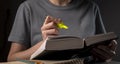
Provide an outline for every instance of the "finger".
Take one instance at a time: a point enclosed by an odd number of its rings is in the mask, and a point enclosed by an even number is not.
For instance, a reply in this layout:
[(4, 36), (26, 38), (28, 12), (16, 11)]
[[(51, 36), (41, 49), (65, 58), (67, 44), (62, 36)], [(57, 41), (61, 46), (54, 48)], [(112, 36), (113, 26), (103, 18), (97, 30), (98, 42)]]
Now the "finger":
[(102, 57), (101, 55), (97, 53), (95, 48), (93, 48), (91, 52), (93, 57), (94, 57), (94, 59), (98, 60), (96, 59), (104, 60), (106, 59), (103, 59), (103, 55)]
[(57, 24), (63, 21), (60, 19), (56, 19), (53, 21)]
[(96, 53), (101, 57), (108, 59), (110, 57), (112, 56), (107, 53), (101, 50), (102, 49), (95, 48)]
[(54, 22), (51, 22), (47, 24), (42, 26), (41, 29), (41, 31), (52, 29), (57, 29), (57, 28)]
[(115, 51), (117, 47), (117, 41), (116, 40), (112, 40), (108, 46), (112, 51)]
[(54, 29), (48, 29), (50, 30), (46, 30), (42, 31), (42, 36), (44, 41), (48, 36), (53, 36), (58, 35), (58, 30)]
[(43, 25), (47, 24), (48, 23), (53, 21), (55, 19), (53, 17), (49, 16), (47, 16)]
[(111, 55), (107, 54), (99, 49), (95, 48), (92, 50), (92, 52), (93, 56), (99, 59), (104, 60), (108, 59), (112, 57)]
[(54, 29), (49, 29), (51, 30), (46, 30), (42, 32), (43, 34), (48, 36), (49, 35), (58, 35), (58, 30)]
[(112, 56), (114, 56), (116, 54), (112, 52), (114, 51), (110, 51), (112, 50), (107, 46), (103, 45), (101, 45), (96, 48), (100, 49), (103, 53), (104, 52), (109, 55)]

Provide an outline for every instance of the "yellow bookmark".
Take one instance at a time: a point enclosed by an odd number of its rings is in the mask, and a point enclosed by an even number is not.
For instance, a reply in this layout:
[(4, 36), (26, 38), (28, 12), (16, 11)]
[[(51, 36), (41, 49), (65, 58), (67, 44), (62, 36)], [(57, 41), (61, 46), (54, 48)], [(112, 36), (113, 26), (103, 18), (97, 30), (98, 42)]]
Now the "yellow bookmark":
[(68, 26), (67, 26), (62, 22), (58, 23), (57, 24), (58, 28), (63, 29), (68, 29)]

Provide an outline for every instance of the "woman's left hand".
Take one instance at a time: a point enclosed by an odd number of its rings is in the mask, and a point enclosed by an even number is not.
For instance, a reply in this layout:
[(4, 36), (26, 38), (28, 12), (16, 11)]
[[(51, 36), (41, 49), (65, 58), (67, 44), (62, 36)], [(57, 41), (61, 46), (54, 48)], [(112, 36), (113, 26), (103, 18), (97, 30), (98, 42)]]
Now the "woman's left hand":
[(117, 46), (117, 42), (114, 40), (113, 40), (108, 44), (110, 45), (98, 45), (97, 47), (93, 48), (91, 52), (93, 56), (96, 60), (100, 60), (108, 62), (111, 61), (112, 57), (117, 54), (115, 52)]

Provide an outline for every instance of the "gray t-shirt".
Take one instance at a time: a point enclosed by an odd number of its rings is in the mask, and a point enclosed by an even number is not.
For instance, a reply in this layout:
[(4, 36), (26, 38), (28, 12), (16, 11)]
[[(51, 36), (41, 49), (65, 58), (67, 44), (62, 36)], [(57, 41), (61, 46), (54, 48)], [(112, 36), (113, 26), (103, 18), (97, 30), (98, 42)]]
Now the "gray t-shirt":
[(18, 9), (15, 20), (13, 27), (8, 40), (11, 41), (17, 42), (24, 45), (28, 47), (28, 46), (32, 46), (36, 44), (37, 43), (42, 40), (41, 31), (40, 29), (42, 25), (43, 24), (46, 17), (48, 15), (52, 16), (56, 18), (61, 18), (64, 23), (70, 28), (66, 30), (60, 29), (59, 31), (59, 35), (66, 35), (77, 36), (83, 38), (88, 37), (86, 36), (91, 36), (100, 33), (104, 33), (105, 31), (101, 18), (98, 7), (94, 2), (85, 0), (74, 0), (67, 6), (56, 6), (52, 4), (47, 0), (28, 0), (24, 2), (23, 2)]

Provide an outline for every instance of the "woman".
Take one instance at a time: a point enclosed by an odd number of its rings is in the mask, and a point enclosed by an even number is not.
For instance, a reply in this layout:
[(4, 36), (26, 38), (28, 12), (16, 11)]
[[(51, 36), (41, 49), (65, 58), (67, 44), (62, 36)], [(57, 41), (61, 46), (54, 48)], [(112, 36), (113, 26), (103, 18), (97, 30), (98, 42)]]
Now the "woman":
[[(14, 25), (10, 34), (9, 39), (12, 43), (10, 51), (8, 58), (8, 61), (12, 61), (17, 59), (15, 58), (25, 59), (29, 59), (32, 54), (37, 50), (48, 36), (53, 35), (51, 36), (68, 35), (77, 36), (83, 38), (97, 34), (106, 32), (103, 25), (100, 15), (99, 9), (96, 4), (92, 1), (86, 0), (28, 0), (21, 4), (17, 12), (15, 20)], [(109, 58), (112, 58), (111, 54), (111, 48), (115, 49), (115, 44), (112, 43), (112, 45), (104, 46), (103, 45), (99, 46), (99, 48), (95, 48), (95, 50), (94, 51), (99, 49), (101, 52), (104, 52), (110, 56)], [(57, 28), (56, 26), (56, 22), (60, 22), (62, 20), (68, 27), (69, 25), (69, 29), (67, 30), (62, 30)], [(98, 60), (100, 57), (98, 56), (97, 56)], [(101, 55), (101, 58), (103, 56), (105, 55)], [(108, 58), (107, 59), (105, 58), (104, 60), (107, 60)], [(101, 51), (103, 50), (105, 50), (105, 51)], [(107, 47), (107, 51), (106, 49)], [(102, 46), (102, 49), (101, 47)]]

